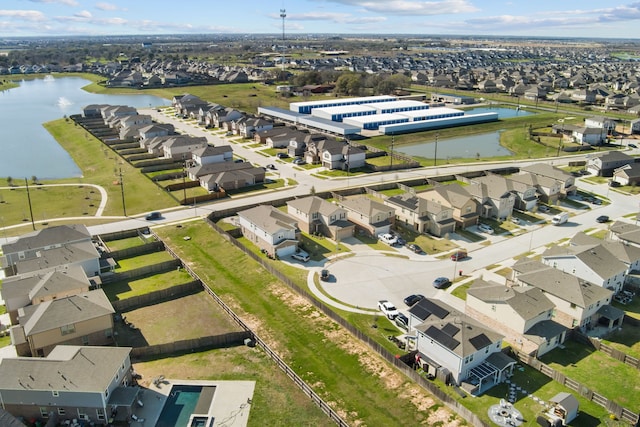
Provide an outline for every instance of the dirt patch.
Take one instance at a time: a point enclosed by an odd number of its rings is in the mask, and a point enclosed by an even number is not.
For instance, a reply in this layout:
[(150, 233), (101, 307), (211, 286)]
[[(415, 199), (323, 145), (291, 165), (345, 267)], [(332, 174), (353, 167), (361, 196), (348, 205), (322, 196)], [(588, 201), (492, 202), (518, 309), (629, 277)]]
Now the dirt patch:
[(218, 335), (230, 332), (241, 331), (241, 328), (231, 321), (226, 313), (204, 292), (199, 292), (195, 294), (189, 295), (166, 302), (156, 304), (123, 313), (125, 319), (129, 326), (124, 322), (116, 322), (116, 328), (118, 345), (136, 347), (174, 342), (187, 339)]

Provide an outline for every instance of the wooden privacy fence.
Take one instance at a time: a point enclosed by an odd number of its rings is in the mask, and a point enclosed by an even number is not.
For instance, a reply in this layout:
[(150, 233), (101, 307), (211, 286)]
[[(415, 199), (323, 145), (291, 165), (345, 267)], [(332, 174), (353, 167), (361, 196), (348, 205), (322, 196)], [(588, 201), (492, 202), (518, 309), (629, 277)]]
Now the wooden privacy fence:
[(152, 356), (164, 355), (174, 353), (179, 353), (196, 349), (200, 349), (221, 348), (244, 343), (245, 339), (250, 339), (251, 335), (250, 331), (241, 331), (237, 332), (231, 332), (219, 335), (202, 337), (162, 344), (140, 347), (134, 347), (131, 352), (132, 357), (142, 358)]
[[(297, 285), (288, 277), (270, 264), (263, 258), (249, 250), (209, 219), (208, 224), (227, 240), (261, 265), (266, 270), (299, 294), (323, 313), (348, 331), (372, 350), (422, 387), (438, 398), (448, 407), (475, 426), (489, 426), (475, 414), (445, 392), (434, 383), (429, 381), (397, 358), (395, 354), (390, 352), (379, 343), (356, 328), (347, 321), (332, 311), (306, 291)], [(309, 397), (335, 422), (341, 426), (347, 426), (346, 422), (291, 369), (268, 345), (252, 332), (255, 341), (302, 390)], [(251, 331), (245, 323), (203, 282), (206, 292), (245, 330)], [(185, 269), (197, 280), (201, 280), (198, 275), (185, 265)], [(174, 257), (179, 258), (168, 247), (167, 249)]]
[(586, 386), (566, 376), (562, 373), (555, 370), (534, 357), (516, 349), (512, 349), (520, 361), (539, 371), (550, 378), (559, 383), (576, 392), (586, 399), (592, 401), (602, 407), (618, 418), (633, 425), (637, 425), (640, 420), (640, 415), (595, 392), (590, 389)]

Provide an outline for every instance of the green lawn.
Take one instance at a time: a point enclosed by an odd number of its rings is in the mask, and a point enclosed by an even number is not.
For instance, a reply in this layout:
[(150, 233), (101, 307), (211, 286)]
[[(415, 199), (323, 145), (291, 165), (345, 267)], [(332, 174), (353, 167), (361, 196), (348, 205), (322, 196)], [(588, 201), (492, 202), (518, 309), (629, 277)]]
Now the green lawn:
[[(428, 395), (380, 360), (350, 335), (276, 280), (264, 270), (202, 223), (191, 223), (181, 228), (159, 228), (157, 233), (181, 254), (207, 283), (243, 318), (249, 319), (262, 338), (275, 348), (290, 365), (345, 417), (350, 425), (400, 425), (409, 419), (417, 425), (427, 425), (426, 419), (436, 411), (446, 411), (445, 419), (456, 418)], [(185, 235), (193, 237), (188, 241), (182, 240)], [(263, 425), (271, 425), (266, 419)]]
[(640, 359), (640, 329), (636, 326), (626, 325), (619, 329), (608, 335), (601, 341), (604, 343), (635, 358)]
[(139, 236), (133, 237), (122, 239), (105, 242), (110, 251), (116, 251), (130, 248), (140, 246), (148, 242)]
[(102, 287), (110, 301), (126, 299), (135, 296), (143, 295), (155, 291), (169, 288), (173, 286), (193, 281), (191, 277), (188, 273), (182, 270), (172, 270), (167, 272), (150, 275), (146, 277), (134, 280), (120, 281), (106, 284)]
[(130, 258), (119, 260), (115, 271), (116, 273), (130, 270), (171, 260), (174, 258), (167, 252), (163, 251), (159, 251)]
[[(177, 205), (175, 201), (152, 182), (137, 169), (131, 166), (83, 129), (75, 124), (71, 120), (59, 119), (43, 125), (62, 147), (68, 152), (82, 171), (84, 177), (50, 181), (55, 183), (70, 183), (86, 182), (103, 186), (108, 194), (108, 201), (104, 215), (123, 215), (122, 196), (122, 190), (118, 182), (117, 173), (122, 170), (126, 210), (128, 215), (160, 209)], [(56, 198), (48, 198), (49, 209), (53, 211), (50, 216), (60, 211), (54, 207), (59, 203)], [(82, 207), (85, 202), (86, 191), (78, 198), (74, 199), (76, 204)], [(35, 217), (39, 218), (40, 214), (33, 213)]]
[(569, 340), (564, 343), (565, 349), (557, 348), (541, 357), (542, 361), (558, 371), (623, 406), (637, 413), (640, 412), (640, 371), (608, 356), (600, 351), (596, 351), (574, 341)]

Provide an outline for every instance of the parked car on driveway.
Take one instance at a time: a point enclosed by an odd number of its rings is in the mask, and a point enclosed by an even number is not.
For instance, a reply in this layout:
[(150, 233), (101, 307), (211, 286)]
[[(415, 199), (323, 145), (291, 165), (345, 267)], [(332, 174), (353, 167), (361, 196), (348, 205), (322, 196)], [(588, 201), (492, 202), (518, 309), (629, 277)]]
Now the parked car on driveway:
[(397, 316), (398, 316), (399, 312), (395, 306), (390, 302), (387, 300), (382, 300), (378, 301), (378, 307), (381, 312), (388, 318), (392, 320)]
[(538, 211), (543, 212), (545, 213), (550, 211), (550, 208), (548, 206), (544, 205), (538, 205)]
[(399, 242), (398, 241), (397, 237), (389, 233), (385, 233), (378, 235), (378, 239), (382, 242), (387, 244), (391, 246), (395, 245)]
[(308, 253), (302, 250), (299, 250), (299, 251), (293, 254), (292, 257), (294, 259), (303, 262), (308, 262), (310, 259), (310, 257)]
[(482, 223), (477, 226), (479, 231), (489, 234), (494, 234), (494, 231), (492, 227), (486, 224)]
[(468, 255), (467, 252), (463, 251), (456, 251), (450, 257), (452, 261), (459, 261), (463, 259), (467, 258)]
[(271, 164), (267, 164), (266, 167), (266, 169), (272, 170), (276, 170), (276, 169), (275, 165)]
[(408, 306), (412, 306), (423, 299), (424, 299), (424, 296), (420, 294), (413, 294), (408, 296), (403, 300), (406, 305)]
[(402, 329), (406, 331), (408, 331), (408, 326), (409, 328), (408, 321), (409, 323), (407, 316), (401, 313), (400, 313), (395, 317), (394, 321), (397, 326)]
[(425, 253), (423, 249), (419, 246), (415, 244), (409, 244), (407, 247), (408, 249), (417, 254), (423, 254)]
[(296, 165), (304, 165), (306, 163), (304, 159), (302, 158), (295, 158), (292, 163)]
[(276, 156), (277, 158), (282, 159), (288, 158), (290, 156), (286, 153), (280, 152), (281, 153), (277, 153)]
[(449, 279), (445, 277), (439, 277), (433, 280), (433, 286), (437, 289), (441, 289), (447, 286), (451, 283)]

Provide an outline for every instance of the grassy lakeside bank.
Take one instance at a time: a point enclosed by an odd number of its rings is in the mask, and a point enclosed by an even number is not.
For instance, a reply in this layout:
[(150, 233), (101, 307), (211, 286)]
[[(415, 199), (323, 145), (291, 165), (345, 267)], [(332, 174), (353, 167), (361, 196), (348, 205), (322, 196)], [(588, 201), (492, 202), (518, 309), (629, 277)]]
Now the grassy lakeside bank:
[[(45, 127), (59, 143), (69, 154), (80, 168), (83, 174), (82, 181), (103, 186), (108, 194), (108, 200), (104, 215), (122, 215), (123, 211), (122, 206), (121, 188), (119, 184), (119, 175), (121, 170), (123, 176), (125, 203), (128, 216), (178, 205), (177, 202), (132, 166), (90, 134), (70, 120), (61, 119), (45, 123)], [(66, 179), (54, 182), (74, 181), (72, 179)]]
[[(162, 227), (155, 230), (180, 256), (189, 261), (191, 266), (235, 312), (249, 324), (307, 382), (353, 425), (399, 425), (410, 419), (417, 424), (438, 425), (465, 425), (463, 421), (428, 394), (386, 364), (344, 330), (324, 316), (306, 301), (294, 293), (212, 230), (203, 222), (194, 222), (180, 228)], [(187, 235), (192, 239), (183, 240)]]
[[(72, 121), (67, 119), (59, 119), (43, 125), (73, 159), (82, 171), (82, 177), (56, 180), (39, 180), (40, 186), (29, 182), (34, 221), (60, 225), (62, 221), (53, 221), (58, 218), (82, 217), (85, 224), (105, 222), (104, 218), (94, 217), (101, 200), (100, 191), (85, 184), (93, 184), (101, 186), (106, 190), (108, 199), (103, 215), (119, 217), (123, 216), (122, 191), (119, 181), (120, 170), (122, 171), (126, 212), (128, 216), (140, 214), (144, 212), (177, 206), (177, 202), (133, 167), (91, 135)], [(0, 189), (2, 227), (30, 222), (26, 188)], [(7, 230), (7, 234), (18, 235), (24, 233), (26, 227), (31, 228), (30, 223), (24, 227)], [(70, 187), (53, 187), (48, 184), (78, 184)], [(14, 180), (13, 185), (24, 186), (24, 180)]]

